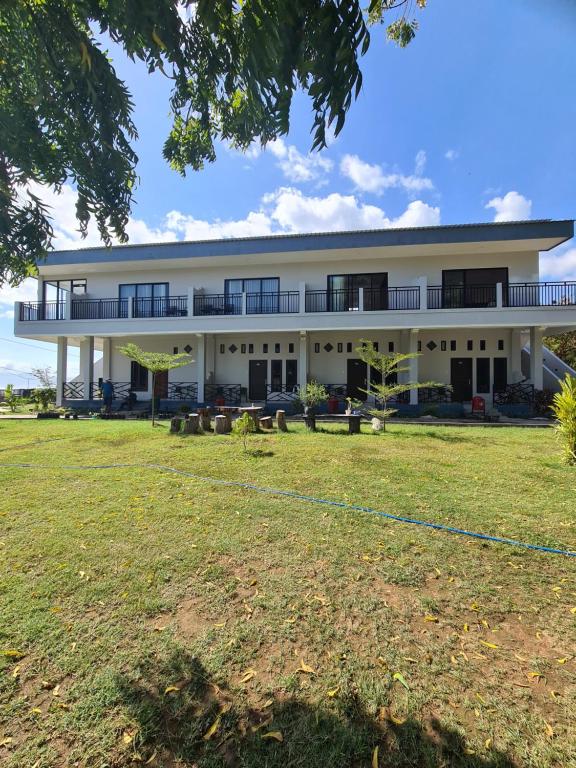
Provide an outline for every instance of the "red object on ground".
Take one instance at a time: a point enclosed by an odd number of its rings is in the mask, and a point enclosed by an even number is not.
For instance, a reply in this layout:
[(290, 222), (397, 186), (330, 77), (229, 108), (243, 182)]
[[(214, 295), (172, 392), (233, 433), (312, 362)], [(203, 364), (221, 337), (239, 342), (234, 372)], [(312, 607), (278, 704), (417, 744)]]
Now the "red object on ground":
[(225, 405), (225, 398), (221, 395), (220, 395), (215, 398), (215, 405), (219, 407)]
[(485, 399), (480, 396), (475, 396), (472, 400), (472, 415), (478, 415), (485, 416)]
[(329, 398), (328, 403), (328, 413), (331, 414), (336, 414), (338, 411), (338, 404), (339, 406), (338, 399), (333, 395)]

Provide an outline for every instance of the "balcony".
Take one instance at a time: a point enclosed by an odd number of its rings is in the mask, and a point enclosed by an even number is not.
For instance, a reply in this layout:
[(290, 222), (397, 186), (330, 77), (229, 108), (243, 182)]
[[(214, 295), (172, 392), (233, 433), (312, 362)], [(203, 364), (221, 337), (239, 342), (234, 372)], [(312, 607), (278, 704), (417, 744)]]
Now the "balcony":
[(194, 315), (199, 316), (273, 314), (299, 313), (299, 292), (273, 292), (266, 293), (226, 294), (198, 295), (194, 296)]
[(465, 286), (426, 286), (424, 279), (421, 285), (375, 289), (331, 290), (313, 290), (285, 291), (270, 293), (206, 294), (190, 291), (188, 295), (156, 298), (105, 298), (99, 299), (70, 297), (65, 301), (32, 302), (19, 304), (16, 316), (20, 322), (47, 321), (86, 321), (170, 318), (289, 315), (302, 314), (437, 311), (460, 309), (491, 309), (570, 308), (576, 311), (576, 282), (534, 282)]
[(420, 310), (420, 290), (418, 286), (410, 287), (393, 287), (385, 289), (319, 290), (306, 291), (305, 311), (310, 313), (327, 312), (370, 311)]

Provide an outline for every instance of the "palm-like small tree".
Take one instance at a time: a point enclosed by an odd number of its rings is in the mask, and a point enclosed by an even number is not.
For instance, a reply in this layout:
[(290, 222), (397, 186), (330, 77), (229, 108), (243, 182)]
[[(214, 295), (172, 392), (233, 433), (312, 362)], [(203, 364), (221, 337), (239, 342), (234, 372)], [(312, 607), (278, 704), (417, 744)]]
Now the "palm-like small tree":
[(564, 457), (567, 464), (576, 465), (576, 378), (566, 375), (565, 379), (561, 381), (561, 391), (554, 395), (551, 408), (556, 418), (556, 429), (558, 436), (563, 443)]
[(408, 372), (410, 367), (402, 364), (421, 355), (417, 353), (401, 353), (387, 354), (377, 351), (372, 341), (361, 340), (361, 346), (356, 350), (360, 358), (372, 368), (380, 373), (382, 377), (382, 384), (370, 384), (370, 390), (361, 390), (367, 394), (373, 394), (381, 406), (366, 409), (369, 413), (382, 421), (384, 432), (386, 428), (386, 421), (397, 412), (397, 409), (390, 407), (390, 403), (400, 395), (415, 389), (434, 387), (447, 387), (444, 384), (432, 381), (420, 382), (398, 382), (398, 374)]
[(191, 357), (184, 353), (172, 354), (168, 353), (146, 352), (133, 342), (117, 348), (122, 354), (141, 365), (152, 373), (152, 426), (155, 426), (155, 398), (154, 394), (155, 390), (156, 374), (185, 366), (193, 362)]

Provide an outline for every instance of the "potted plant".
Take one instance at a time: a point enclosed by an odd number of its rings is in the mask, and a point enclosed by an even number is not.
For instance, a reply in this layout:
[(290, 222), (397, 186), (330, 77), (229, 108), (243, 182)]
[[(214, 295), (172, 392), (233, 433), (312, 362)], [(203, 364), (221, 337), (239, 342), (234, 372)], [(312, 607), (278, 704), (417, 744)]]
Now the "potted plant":
[(346, 397), (347, 406), (345, 410), (345, 414), (347, 416), (356, 414), (358, 410), (362, 405), (361, 401), (355, 399), (351, 397)]
[(329, 396), (326, 387), (313, 379), (299, 389), (298, 398), (303, 407), (306, 425), (309, 430), (314, 431), (316, 427), (315, 422), (315, 417), (320, 404), (327, 401)]

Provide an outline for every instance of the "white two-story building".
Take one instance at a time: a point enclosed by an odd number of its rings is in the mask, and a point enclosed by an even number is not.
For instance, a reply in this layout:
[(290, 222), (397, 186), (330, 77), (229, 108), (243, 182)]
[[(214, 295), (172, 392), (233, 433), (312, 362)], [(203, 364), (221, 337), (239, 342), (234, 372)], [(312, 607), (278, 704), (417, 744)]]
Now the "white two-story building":
[[(57, 343), (58, 403), (97, 408), (102, 378), (112, 380), (117, 400), (125, 399), (131, 390), (140, 401), (159, 396), (164, 408), (214, 403), (265, 402), (273, 409), (293, 399), (298, 386), (313, 379), (325, 384), (340, 403), (347, 395), (361, 399), (377, 377), (358, 357), (359, 340), (372, 339), (382, 352), (420, 352), (410, 363), (410, 380), (443, 382), (451, 388), (413, 390), (400, 406), (411, 412), (434, 403), (460, 409), (476, 395), (499, 408), (528, 402), (532, 391), (555, 386), (563, 365), (543, 348), (541, 337), (576, 329), (576, 282), (539, 282), (539, 254), (573, 237), (573, 220), (524, 222), (363, 231), (89, 248), (52, 252), (38, 267), (38, 302), (17, 304), (14, 333), (20, 337)], [(132, 341), (149, 351), (189, 352), (191, 364), (158, 377), (154, 394), (148, 372), (119, 353), (117, 346)], [(80, 347), (80, 377), (71, 381), (67, 374), (67, 349)], [(95, 376), (95, 350), (103, 353)]]

